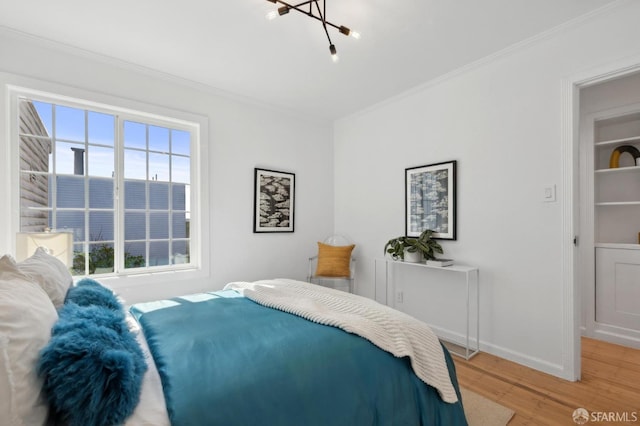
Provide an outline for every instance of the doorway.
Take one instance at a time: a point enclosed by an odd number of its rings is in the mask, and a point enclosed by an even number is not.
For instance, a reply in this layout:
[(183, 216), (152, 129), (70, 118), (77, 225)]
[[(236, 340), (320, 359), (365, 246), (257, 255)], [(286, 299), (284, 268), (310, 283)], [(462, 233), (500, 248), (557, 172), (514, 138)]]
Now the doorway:
[[(581, 157), (585, 150), (580, 150), (580, 100), (581, 92), (589, 87), (635, 74), (640, 73), (640, 56), (625, 58), (625, 59), (567, 77), (563, 85), (563, 124), (562, 145), (563, 167), (563, 190), (562, 199), (564, 205), (562, 219), (563, 227), (562, 252), (564, 268), (563, 286), (564, 290), (564, 318), (562, 326), (565, 337), (563, 344), (563, 377), (569, 380), (581, 380), (581, 340), (583, 332), (583, 296), (586, 291), (584, 281), (591, 276), (595, 284), (595, 265), (593, 232), (594, 228), (593, 221), (594, 208), (593, 203), (593, 190), (589, 204), (585, 199), (586, 195), (580, 193), (589, 182), (580, 182), (588, 178), (580, 168), (582, 164), (586, 164), (586, 159)], [(591, 229), (591, 240), (588, 236)]]
[(579, 287), (580, 303), (575, 305), (580, 313), (580, 335), (638, 349), (640, 345), (640, 72), (636, 70), (632, 72), (625, 72), (590, 84), (576, 85), (578, 92), (578, 125), (579, 215), (580, 243), (578, 247), (578, 267), (575, 275)]

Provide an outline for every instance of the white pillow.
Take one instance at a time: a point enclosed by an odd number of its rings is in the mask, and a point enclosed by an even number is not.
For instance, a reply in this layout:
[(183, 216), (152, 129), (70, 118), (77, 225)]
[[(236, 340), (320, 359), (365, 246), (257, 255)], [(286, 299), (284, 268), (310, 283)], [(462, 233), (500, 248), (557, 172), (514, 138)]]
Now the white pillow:
[(19, 270), (42, 287), (42, 289), (46, 292), (56, 308), (58, 308), (62, 306), (66, 297), (67, 292), (73, 281), (73, 279), (67, 267), (57, 258), (48, 254), (43, 248), (39, 247), (32, 256), (18, 264)]
[(8, 352), (9, 342), (9, 338), (1, 334), (0, 335), (0, 413), (2, 413), (3, 421), (8, 421), (10, 425), (19, 425), (21, 422), (18, 418), (12, 391), (11, 374), (9, 368), (9, 357)]
[[(0, 393), (3, 400), (9, 401), (11, 425), (45, 425), (49, 408), (42, 392), (42, 381), (37, 375), (36, 368), (40, 352), (50, 339), (52, 328), (57, 319), (57, 312), (50, 299), (38, 284), (23, 278), (10, 257), (5, 256), (0, 261), (0, 334), (4, 339), (3, 347), (0, 351), (2, 358), (0, 362)], [(7, 383), (2, 383), (2, 369), (8, 380), (8, 389), (6, 389)]]
[(9, 255), (4, 255), (0, 260), (0, 280), (12, 280), (17, 278), (20, 279), (29, 279), (24, 274), (20, 272), (14, 259)]

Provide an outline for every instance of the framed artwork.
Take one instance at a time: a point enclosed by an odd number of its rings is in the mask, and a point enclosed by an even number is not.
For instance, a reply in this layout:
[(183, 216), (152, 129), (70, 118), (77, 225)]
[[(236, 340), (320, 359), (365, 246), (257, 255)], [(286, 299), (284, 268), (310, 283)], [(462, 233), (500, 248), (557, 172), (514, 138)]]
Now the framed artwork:
[(434, 231), (433, 238), (456, 240), (456, 161), (439, 163), (405, 169), (405, 216), (406, 236), (417, 237), (425, 230), (430, 229)]
[(255, 168), (254, 197), (254, 218), (253, 233), (281, 232), (294, 232), (294, 205), (295, 183), (295, 174), (270, 170)]

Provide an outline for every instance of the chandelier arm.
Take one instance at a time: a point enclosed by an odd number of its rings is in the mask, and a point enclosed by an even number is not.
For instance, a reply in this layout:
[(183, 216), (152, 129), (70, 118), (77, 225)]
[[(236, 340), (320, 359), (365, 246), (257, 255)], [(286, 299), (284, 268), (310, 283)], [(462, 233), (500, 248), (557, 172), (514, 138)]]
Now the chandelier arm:
[(298, 10), (302, 12), (303, 13), (307, 14), (310, 12), (306, 12), (302, 10), (301, 9), (301, 5), (302, 6), (309, 4), (310, 5), (318, 0), (308, 0), (294, 5), (282, 0), (276, 0), (275, 3), (279, 3), (288, 7), (289, 8)]
[[(317, 0), (309, 0), (299, 4), (295, 5), (290, 4), (284, 1), (277, 0), (277, 3), (281, 3), (289, 8), (297, 11), (301, 13), (317, 20), (338, 30), (340, 30), (340, 26), (334, 24), (321, 18), (310, 12), (307, 12), (300, 7), (309, 4), (310, 6), (310, 11), (312, 6), (311, 3), (316, 3), (317, 6)], [(325, 30), (326, 32), (326, 27)]]
[(323, 6), (325, 10), (325, 14), (321, 11), (317, 1), (315, 1), (316, 7), (321, 18), (322, 18), (321, 21), (326, 34), (330, 45), (332, 45), (333, 44), (330, 37), (327, 27), (327, 21), (325, 20), (326, 14), (326, 2), (323, 0)]
[(294, 8), (306, 5), (306, 4), (310, 4), (318, 0), (307, 0), (303, 2), (294, 5), (282, 0), (267, 0), (269, 1), (276, 4), (276, 5), (279, 3), (291, 8)]
[[(313, 3), (317, 1), (318, 0), (309, 0), (302, 2), (292, 6), (294, 7), (298, 7), (303, 6), (307, 4), (309, 4), (311, 7), (311, 3)], [(279, 1), (281, 0), (277, 0)]]

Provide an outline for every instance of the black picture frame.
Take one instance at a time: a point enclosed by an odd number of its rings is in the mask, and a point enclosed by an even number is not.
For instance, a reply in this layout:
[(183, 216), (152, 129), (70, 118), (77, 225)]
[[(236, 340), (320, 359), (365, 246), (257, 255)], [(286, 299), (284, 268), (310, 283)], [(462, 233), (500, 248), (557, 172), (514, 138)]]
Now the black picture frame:
[(426, 228), (434, 231), (433, 238), (451, 240), (456, 240), (456, 176), (457, 160), (414, 167), (405, 169), (405, 234), (409, 237), (418, 237)]
[(295, 174), (286, 172), (258, 168), (254, 168), (254, 206), (253, 229), (253, 233), (271, 233), (294, 232), (295, 185)]

